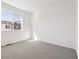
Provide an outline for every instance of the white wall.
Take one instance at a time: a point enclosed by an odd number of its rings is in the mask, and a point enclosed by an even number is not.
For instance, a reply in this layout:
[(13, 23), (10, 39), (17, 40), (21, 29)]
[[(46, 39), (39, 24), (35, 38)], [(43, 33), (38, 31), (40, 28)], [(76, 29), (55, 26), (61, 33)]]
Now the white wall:
[(76, 20), (75, 21), (76, 25), (75, 26), (76, 30), (75, 35), (76, 33), (75, 37), (76, 36), (75, 44), (75, 48), (78, 56), (78, 0), (74, 1), (76, 2), (75, 6), (76, 14), (75, 13)]
[(31, 38), (30, 33), (31, 35), (30, 30), (30, 26), (31, 14), (28, 12), (26, 12), (22, 10), (16, 8), (7, 4), (2, 2), (2, 8), (5, 8), (13, 10), (17, 12), (19, 12), (23, 13), (23, 22), (24, 20), (23, 27), (23, 31), (2, 31), (1, 34), (1, 45), (3, 45), (13, 43), (24, 40)]
[(50, 43), (66, 47), (70, 48), (75, 49), (75, 45), (76, 43), (75, 42), (76, 38), (75, 34), (76, 36), (75, 32), (76, 32), (75, 26), (76, 24), (75, 20), (76, 22), (75, 14), (76, 10), (75, 9), (75, 0), (58, 0), (52, 3), (50, 3), (50, 6), (46, 6), (46, 8), (42, 10), (41, 10), (36, 21), (35, 19), (33, 22), (34, 31), (35, 30), (39, 40), (45, 41)]

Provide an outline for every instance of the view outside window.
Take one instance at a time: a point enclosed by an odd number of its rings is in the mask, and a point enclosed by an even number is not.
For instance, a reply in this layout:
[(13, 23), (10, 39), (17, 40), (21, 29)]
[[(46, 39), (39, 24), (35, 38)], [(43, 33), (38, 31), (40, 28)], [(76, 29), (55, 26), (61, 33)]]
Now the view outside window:
[(22, 14), (17, 13), (11, 10), (3, 9), (2, 7), (1, 16), (1, 30), (4, 31), (9, 31), (16, 30), (14, 31), (18, 30), (22, 30), (23, 28), (22, 23), (23, 25), (23, 19)]

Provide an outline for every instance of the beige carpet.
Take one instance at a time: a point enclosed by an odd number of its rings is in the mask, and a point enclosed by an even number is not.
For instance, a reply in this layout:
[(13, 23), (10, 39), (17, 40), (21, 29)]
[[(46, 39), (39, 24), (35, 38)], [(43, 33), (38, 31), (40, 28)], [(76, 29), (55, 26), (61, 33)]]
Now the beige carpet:
[(77, 59), (77, 57), (75, 51), (75, 50), (67, 48), (66, 48), (59, 46), (50, 44), (45, 42), (39, 41), (33, 41), (29, 40), (29, 41), (20, 42), (16, 44), (11, 45), (3, 47), (2, 46), (1, 54), (2, 58), (0, 59)]

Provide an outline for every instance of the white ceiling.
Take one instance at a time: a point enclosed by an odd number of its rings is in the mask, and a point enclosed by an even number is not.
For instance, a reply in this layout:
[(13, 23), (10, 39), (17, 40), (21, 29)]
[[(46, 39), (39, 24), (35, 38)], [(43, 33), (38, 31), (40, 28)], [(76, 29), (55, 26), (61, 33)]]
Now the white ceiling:
[[(33, 11), (40, 10), (44, 8), (50, 4), (50, 3), (54, 1), (52, 0), (2, 0), (2, 2), (5, 2), (9, 4), (19, 8), (27, 11)], [(55, 0), (55, 1), (56, 1), (57, 0)]]

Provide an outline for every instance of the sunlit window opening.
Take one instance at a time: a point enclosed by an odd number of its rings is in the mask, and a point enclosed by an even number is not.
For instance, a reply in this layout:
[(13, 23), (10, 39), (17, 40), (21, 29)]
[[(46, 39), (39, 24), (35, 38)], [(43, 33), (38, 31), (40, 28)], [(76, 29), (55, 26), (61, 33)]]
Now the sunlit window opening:
[(14, 31), (23, 30), (23, 18), (22, 14), (18, 13), (17, 13), (14, 11), (3, 8), (2, 7), (1, 20), (1, 30), (4, 31)]

